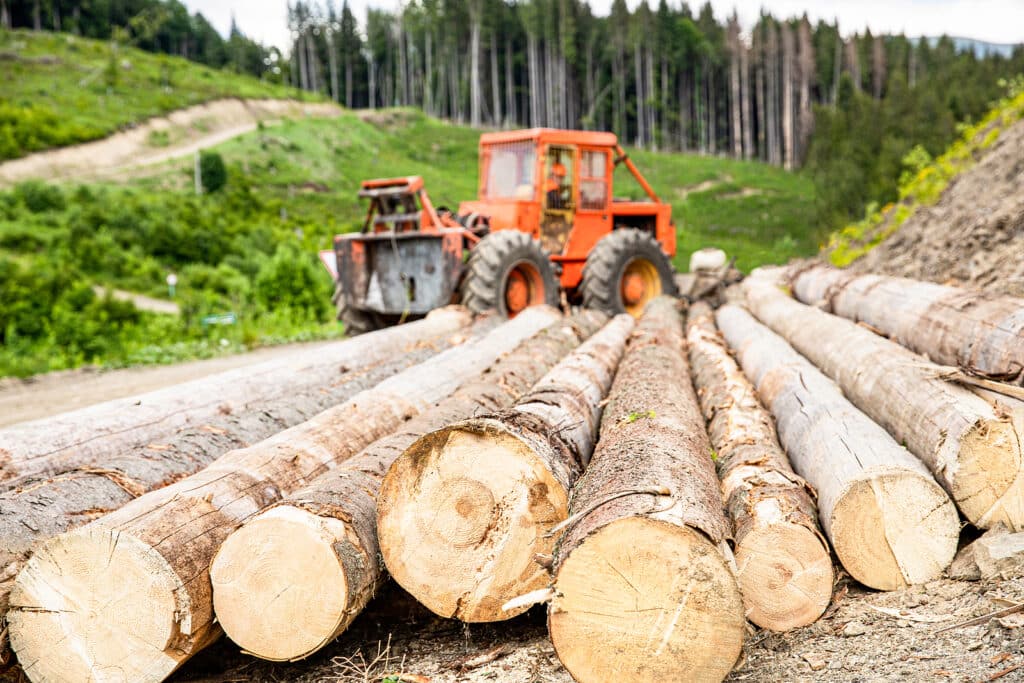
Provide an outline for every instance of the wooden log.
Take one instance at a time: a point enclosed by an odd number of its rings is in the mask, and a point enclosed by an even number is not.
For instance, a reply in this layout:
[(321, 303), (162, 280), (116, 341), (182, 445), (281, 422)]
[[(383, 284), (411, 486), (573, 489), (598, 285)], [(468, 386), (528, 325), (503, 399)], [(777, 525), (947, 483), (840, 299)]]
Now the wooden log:
[(379, 559), (376, 529), (376, 496), (386, 469), (407, 447), (428, 432), (477, 413), (506, 408), (560, 358), (595, 331), (606, 318), (602, 313), (586, 312), (551, 327), (523, 343), (474, 380), (460, 387), (452, 396), (403, 425), (399, 431), (373, 443), (356, 456), (318, 478), (283, 501), (247, 521), (224, 542), (211, 564), (214, 608), (218, 621), (229, 637), (249, 653), (270, 660), (296, 660), (312, 654), (339, 635), (361, 611), (383, 580), (383, 566)]
[(972, 373), (1020, 385), (1024, 384), (1024, 299), (989, 294), (909, 279), (879, 275), (856, 275), (824, 266), (817, 266), (796, 273), (792, 280), (794, 294), (801, 301), (857, 322), (861, 322), (937, 363), (958, 366)]
[(539, 307), (526, 311), (479, 339), (442, 353), (375, 386), (297, 426), (246, 449), (232, 451), (194, 475), (142, 497), (88, 525), (48, 540), (35, 552), (16, 579), (8, 613), (11, 642), (25, 672), (34, 681), (92, 680), (160, 681), (221, 633), (213, 618), (209, 565), (220, 544), (243, 520), (299, 488), (448, 395), (523, 340), (561, 317), (555, 309)]
[(548, 585), (548, 570), (534, 558), (551, 553), (556, 538), (549, 531), (567, 517), (569, 492), (589, 460), (597, 435), (602, 405), (634, 322), (631, 316), (621, 315), (559, 363), (509, 410), (447, 424), (411, 445), (385, 475), (378, 504), (377, 526), (383, 560), (394, 580), (434, 613), (468, 622), (490, 622), (508, 619), (528, 609), (502, 610), (508, 600)]
[(465, 341), (468, 333), (481, 334), (498, 323), (494, 317), (478, 321), (471, 328), (406, 346), (391, 360), (337, 373), (338, 368), (325, 376), (323, 385), (295, 391), (260, 402), (251, 402), (245, 411), (219, 414), (200, 426), (182, 429), (163, 444), (151, 444), (105, 459), (101, 467), (78, 468), (47, 479), (29, 478), (11, 490), (0, 493), (0, 665), (9, 659), (10, 653), (3, 625), (10, 591), (14, 580), (35, 545), (47, 539), (87, 523), (121, 507), (144, 493), (161, 488), (200, 470), (228, 451), (245, 447), (302, 422), (403, 370), (424, 361), (444, 349)]
[(845, 396), (926, 465), (970, 522), (983, 529), (1001, 522), (1014, 531), (1024, 529), (1024, 455), (1021, 451), (1021, 436), (1007, 414), (998, 414), (989, 403), (967, 389), (938, 378), (935, 367), (915, 353), (856, 324), (796, 301), (777, 288), (749, 279), (743, 284), (748, 305), (753, 313), (838, 384)]
[(817, 525), (817, 509), (810, 486), (794, 472), (779, 444), (772, 417), (757, 398), (756, 391), (743, 374), (715, 326), (713, 310), (706, 303), (698, 302), (690, 307), (687, 324), (687, 338), (694, 383), (708, 427), (727, 510), (732, 521), (738, 580), (748, 619), (759, 626), (779, 632), (804, 626), (818, 619), (830, 603), (834, 576), (829, 548)]
[(845, 398), (837, 386), (780, 338), (738, 306), (727, 305), (716, 312), (717, 324), (764, 403), (775, 417), (778, 434), (796, 472), (817, 489), (820, 522), (841, 563), (852, 577), (871, 588), (890, 590), (938, 578), (954, 557), (959, 533), (959, 520), (955, 507), (924, 465)]
[(139, 395), (106, 402), (55, 416), (14, 425), (0, 430), (0, 487), (10, 488), (12, 479), (35, 475), (52, 475), (78, 468), (103, 467), (108, 459), (151, 444), (166, 445), (180, 429), (206, 424), (224, 414), (238, 414), (259, 409), (260, 404), (286, 397), (296, 392), (326, 385), (340, 368), (352, 369), (392, 361), (417, 342), (429, 343), (466, 327), (472, 318), (466, 309), (453, 307), (436, 311), (423, 320), (321, 347), (313, 354), (301, 350), (282, 358), (221, 373)]
[(573, 488), (568, 528), (555, 550), (553, 595), (548, 620), (550, 635), (559, 658), (578, 682), (630, 681), (636, 683), (675, 681), (720, 681), (728, 674), (740, 652), (746, 627), (741, 597), (727, 557), (730, 528), (724, 514), (708, 438), (690, 381), (680, 317), (672, 300), (661, 298), (651, 301), (630, 338), (604, 410), (597, 447), (584, 475)]

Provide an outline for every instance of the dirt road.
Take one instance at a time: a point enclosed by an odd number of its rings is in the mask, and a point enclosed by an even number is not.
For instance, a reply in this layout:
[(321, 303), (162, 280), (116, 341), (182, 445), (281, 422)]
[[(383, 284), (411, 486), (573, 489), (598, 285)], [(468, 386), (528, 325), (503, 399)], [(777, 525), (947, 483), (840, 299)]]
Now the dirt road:
[(41, 152), (0, 164), (0, 187), (33, 178), (52, 180), (67, 179), (94, 179), (115, 176), (130, 170), (159, 163), (190, 154), (255, 129), (259, 122), (292, 117), (332, 117), (341, 113), (341, 108), (331, 103), (313, 103), (290, 100), (258, 100), (222, 99), (175, 111), (166, 116), (149, 119), (136, 127), (93, 142)]
[(313, 353), (321, 346), (333, 342), (312, 342), (263, 348), (252, 352), (165, 366), (150, 366), (104, 371), (89, 369), (82, 369), (49, 373), (25, 380), (14, 378), (0, 378), (0, 427), (73, 410), (104, 401), (146, 392), (220, 372), (261, 362), (298, 351)]

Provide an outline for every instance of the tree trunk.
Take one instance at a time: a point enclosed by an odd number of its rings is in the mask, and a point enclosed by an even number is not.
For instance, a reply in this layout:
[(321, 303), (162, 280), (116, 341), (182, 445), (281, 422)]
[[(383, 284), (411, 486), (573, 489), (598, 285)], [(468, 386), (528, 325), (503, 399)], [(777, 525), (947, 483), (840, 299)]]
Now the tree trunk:
[(767, 113), (766, 102), (767, 96), (765, 72), (764, 54), (762, 50), (761, 56), (763, 62), (757, 66), (756, 75), (756, 84), (758, 95), (757, 101), (758, 135), (759, 156), (762, 161), (768, 161), (767, 144)]
[(838, 387), (781, 339), (743, 310), (730, 304), (717, 311), (717, 325), (737, 355), (745, 373), (756, 387), (764, 404), (774, 415), (779, 436), (796, 472), (818, 490), (819, 519), (841, 563), (852, 577), (873, 589), (892, 590), (938, 578), (954, 556), (959, 534), (959, 520), (953, 504), (922, 463), (847, 400)]
[(469, 4), (470, 20), (470, 125), (475, 128), (480, 128), (482, 121), (481, 114), (482, 96), (481, 70), (480, 65), (481, 20), (482, 8), (479, 0), (471, 0)]
[(33, 0), (32, 14), (33, 28), (36, 31), (42, 31), (41, 8), (41, 0)]
[(51, 0), (52, 24), (54, 32), (62, 32), (62, 26), (60, 9), (59, 0)]
[(530, 126), (537, 127), (541, 126), (540, 101), (541, 94), (540, 89), (541, 85), (539, 77), (538, 50), (536, 35), (529, 31), (527, 32), (528, 64), (528, 84), (530, 115)]
[(516, 126), (519, 122), (513, 68), (513, 55), (510, 38), (506, 37), (505, 48), (505, 68), (506, 116), (505, 127), (511, 127)]
[(628, 681), (639, 683), (674, 681), (721, 681), (739, 656), (746, 627), (741, 598), (727, 558), (730, 532), (723, 510), (708, 439), (690, 380), (680, 319), (673, 300), (664, 297), (651, 301), (631, 336), (604, 409), (598, 445), (583, 477), (573, 490), (568, 529), (559, 542), (554, 559), (553, 599), (549, 606), (548, 629), (557, 654), (576, 681)]
[(402, 423), (450, 395), (465, 380), (475, 376), (524, 339), (561, 317), (553, 308), (532, 308), (479, 339), (445, 352), (397, 375), (306, 422), (251, 447), (225, 454), (204, 470), (163, 489), (148, 494), (86, 526), (51, 539), (38, 549), (15, 581), (8, 617), (12, 647), (22, 662), (31, 662), (36, 680), (160, 681), (221, 634), (213, 618), (209, 565), (223, 540), (251, 515), (272, 504), (348, 458), (372, 442), (395, 431)]
[(505, 611), (501, 608), (509, 600), (548, 585), (548, 571), (537, 563), (534, 556), (550, 554), (555, 541), (549, 531), (567, 517), (569, 493), (593, 452), (603, 401), (611, 384), (627, 338), (634, 325), (632, 317), (622, 314), (561, 362), (510, 410), (450, 424), (418, 441), (397, 461), (385, 478), (378, 507), (378, 527), (382, 555), (392, 577), (426, 607), (441, 616), (469, 622), (491, 622), (512, 618), (527, 608)]
[[(424, 435), (477, 413), (506, 409), (548, 369), (598, 327), (605, 317), (589, 311), (555, 325), (522, 343), (476, 379), (460, 387), (452, 396), (405, 424), (396, 433), (375, 442), (358, 455), (249, 521), (224, 541), (211, 566), (215, 614), (229, 637), (249, 653), (270, 660), (295, 660), (312, 654), (345, 630), (383, 581), (383, 566), (379, 560), (376, 524), (376, 502), (384, 473), (403, 452)], [(288, 602), (274, 599), (288, 590), (296, 597)]]
[(1024, 300), (1014, 297), (994, 296), (968, 290), (909, 279), (879, 275), (857, 275), (822, 266), (797, 274), (793, 280), (795, 296), (805, 303), (822, 306), (828, 311), (857, 322), (865, 322), (900, 344), (941, 364), (959, 366), (968, 372), (1024, 386), (1024, 313)]
[(740, 53), (740, 82), (741, 104), (741, 115), (743, 122), (743, 158), (748, 160), (753, 158), (757, 153), (754, 147), (753, 132), (754, 121), (753, 117), (749, 58), (750, 51), (741, 41), (739, 45)]
[(846, 53), (846, 59), (855, 90), (860, 93), (862, 87), (861, 74), (856, 35), (854, 35), (845, 43)]
[(503, 121), (501, 97), (501, 86), (499, 74), (498, 53), (496, 37), (495, 33), (492, 29), (490, 40), (491, 86), (493, 107), (491, 120), (494, 127), (500, 127)]
[(333, 41), (331, 31), (326, 31), (326, 39), (328, 51), (331, 99), (336, 102), (340, 101), (339, 79), (336, 50)]
[(876, 36), (873, 41), (872, 46), (872, 81), (873, 95), (876, 100), (881, 99), (883, 94), (887, 73), (886, 57), (884, 39), (880, 36)]
[(799, 93), (798, 148), (796, 154), (796, 162), (801, 163), (805, 159), (813, 129), (814, 120), (811, 99), (811, 83), (815, 70), (815, 58), (809, 21), (805, 18), (800, 22), (798, 30), (800, 89)]
[(637, 138), (636, 142), (637, 146), (642, 148), (646, 146), (647, 137), (646, 134), (646, 125), (647, 121), (646, 110), (646, 99), (644, 91), (644, 84), (642, 58), (642, 49), (639, 40), (634, 47), (634, 70), (636, 93), (635, 92), (637, 113), (636, 115), (637, 123)]
[(783, 22), (781, 32), (783, 56), (782, 73), (782, 95), (781, 99), (782, 109), (783, 157), (783, 165), (785, 169), (792, 170), (794, 166), (794, 128), (793, 111), (794, 99), (793, 92), (795, 49), (793, 33), (788, 23)]
[(376, 108), (377, 104), (377, 69), (374, 57), (371, 52), (368, 61), (368, 108), (372, 110)]
[(701, 301), (690, 308), (687, 333), (693, 378), (715, 452), (724, 501), (734, 527), (737, 574), (747, 618), (759, 626), (780, 632), (807, 625), (818, 619), (830, 603), (834, 575), (829, 548), (817, 525), (817, 509), (809, 485), (795, 474), (778, 442), (773, 420), (740, 369), (717, 330), (711, 308)]
[(741, 109), (741, 92), (740, 77), (742, 45), (740, 41), (740, 31), (738, 21), (734, 15), (729, 21), (728, 28), (728, 46), (730, 54), (730, 90), (731, 136), (733, 157), (739, 159), (743, 157), (743, 123)]
[(366, 368), (393, 361), (395, 357), (419, 344), (433, 344), (441, 337), (455, 332), (469, 323), (470, 315), (463, 310), (444, 312), (425, 320), (328, 345), (318, 350), (315, 357), (300, 351), (282, 358), (217, 374), (144, 394), (105, 402), (67, 413), (15, 425), (0, 430), (3, 457), (0, 461), (0, 486), (14, 486), (13, 478), (31, 475), (51, 475), (75, 469), (105, 467), (112, 458), (129, 456), (137, 449), (149, 449), (150, 453), (168, 450), (181, 429), (208, 424), (224, 415), (242, 414), (266, 402), (276, 400), (291, 393), (325, 386), (337, 372), (337, 367)]
[[(390, 347), (393, 358), (379, 362), (361, 361), (357, 349), (342, 358), (334, 353), (335, 365), (316, 364), (322, 382), (280, 386), (276, 393), (255, 397), (236, 409), (211, 415), (200, 422), (176, 429), (164, 443), (153, 443), (111, 454), (95, 465), (71, 470), (51, 479), (29, 482), (0, 496), (0, 616), (5, 615), (14, 578), (24, 565), (32, 549), (45, 540), (85, 524), (129, 503), (132, 499), (197, 472), (228, 451), (244, 447), (304, 421), (403, 370), (425, 360), (465, 337), (449, 331), (442, 336), (429, 337), (412, 346), (406, 336), (402, 347), (376, 342), (385, 351)], [(0, 637), (0, 663), (5, 659), (6, 639)], [(332, 356), (330, 347), (323, 347), (324, 359)], [(208, 385), (195, 391), (218, 391)], [(380, 335), (376, 333), (358, 338), (369, 340)]]
[(980, 528), (989, 528), (1000, 521), (1014, 531), (1024, 530), (1024, 455), (1021, 451), (1020, 438), (1008, 417), (997, 415), (989, 404), (968, 390), (938, 378), (934, 368), (922, 357), (852, 322), (796, 302), (774, 286), (747, 279), (744, 288), (749, 306), (754, 314), (837, 383), (845, 396), (926, 464), (969, 521)]

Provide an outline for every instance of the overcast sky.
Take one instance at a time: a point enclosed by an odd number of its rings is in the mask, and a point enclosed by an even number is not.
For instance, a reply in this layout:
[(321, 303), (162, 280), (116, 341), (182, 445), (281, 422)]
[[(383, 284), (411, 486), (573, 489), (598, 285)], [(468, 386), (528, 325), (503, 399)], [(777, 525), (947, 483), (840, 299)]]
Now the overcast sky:
[[(763, 7), (778, 17), (798, 16), (806, 12), (812, 21), (838, 19), (843, 33), (862, 32), (867, 26), (875, 33), (904, 33), (910, 36), (935, 36), (946, 34), (998, 43), (1024, 43), (1024, 0), (711, 0), (716, 16), (722, 19), (736, 9), (744, 28), (749, 28), (756, 20)], [(286, 0), (183, 0), (190, 10), (202, 12), (218, 30), (226, 35), (233, 12), (242, 32), (259, 41), (285, 49), (288, 41), (286, 25)], [(351, 8), (362, 24), (367, 6), (393, 8), (398, 6), (398, 0), (349, 0)], [(612, 0), (589, 0), (596, 13), (606, 14)], [(689, 2), (694, 11), (703, 4), (703, 0)], [(627, 0), (630, 7), (635, 7), (641, 0)], [(648, 0), (654, 6), (658, 0)], [(680, 0), (669, 0), (671, 5)]]

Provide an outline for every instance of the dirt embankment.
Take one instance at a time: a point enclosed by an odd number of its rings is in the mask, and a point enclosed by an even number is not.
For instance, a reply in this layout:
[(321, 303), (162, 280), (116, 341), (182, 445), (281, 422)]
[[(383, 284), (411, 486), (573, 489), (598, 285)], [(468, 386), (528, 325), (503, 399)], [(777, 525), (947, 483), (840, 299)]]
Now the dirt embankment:
[(946, 189), (936, 205), (919, 210), (892, 236), (851, 266), (852, 271), (877, 272), (964, 286), (997, 293), (1024, 296), (1024, 153), (1024, 121), (1019, 121), (1004, 131), (974, 167), (958, 176)]
[(246, 100), (233, 98), (217, 100), (175, 111), (166, 116), (152, 118), (133, 128), (93, 142), (42, 152), (0, 164), (0, 186), (34, 178), (55, 179), (93, 179), (112, 176), (130, 169), (151, 165), (191, 154), (200, 149), (214, 145), (255, 129), (259, 122), (292, 117), (332, 117), (341, 114), (341, 108), (332, 103), (311, 103), (292, 100)]

